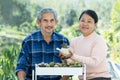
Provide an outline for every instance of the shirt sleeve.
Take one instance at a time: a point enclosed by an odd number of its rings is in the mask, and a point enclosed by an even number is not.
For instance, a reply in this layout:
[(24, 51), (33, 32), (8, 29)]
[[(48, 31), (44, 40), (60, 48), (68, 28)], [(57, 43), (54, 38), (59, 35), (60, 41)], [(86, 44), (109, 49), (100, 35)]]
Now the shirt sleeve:
[(67, 45), (69, 46), (70, 44), (69, 40), (66, 38), (66, 40), (65, 40)]
[(23, 42), (22, 45), (22, 47), (19, 55), (16, 69), (16, 73), (21, 70), (25, 71), (27, 74), (28, 69), (30, 65), (29, 62), (30, 64), (30, 58), (28, 54), (29, 50), (28, 52), (28, 47), (27, 43)]
[[(76, 61), (81, 62), (87, 65), (94, 67), (98, 66), (102, 61), (106, 59), (107, 51), (108, 48), (107, 47), (106, 43), (103, 39), (99, 39), (101, 40), (96, 41), (95, 45), (93, 46), (91, 56), (87, 57), (85, 56), (81, 56), (74, 54), (72, 54), (74, 55), (70, 58)], [(72, 51), (73, 53), (75, 52), (73, 51)], [(75, 46), (74, 45), (74, 47), (75, 47)]]

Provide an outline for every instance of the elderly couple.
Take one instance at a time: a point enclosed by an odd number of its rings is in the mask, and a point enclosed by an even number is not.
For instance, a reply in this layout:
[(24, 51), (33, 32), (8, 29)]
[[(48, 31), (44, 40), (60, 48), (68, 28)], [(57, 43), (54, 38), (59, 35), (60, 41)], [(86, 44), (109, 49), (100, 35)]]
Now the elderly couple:
[[(18, 78), (18, 80), (31, 80), (32, 78), (32, 70), (33, 70), (35, 66), (34, 65), (42, 62), (47, 63), (53, 62), (58, 63), (62, 63), (62, 59), (68, 60), (67, 61), (67, 63), (74, 62), (80, 62), (87, 65), (86, 66), (87, 76), (86, 75), (87, 80), (111, 80), (111, 76), (110, 75), (109, 70), (106, 59), (107, 47), (105, 40), (99, 35), (95, 32), (95, 28), (97, 27), (98, 19), (98, 17), (95, 11), (89, 9), (84, 11), (80, 14), (79, 21), (79, 28), (82, 33), (83, 34), (79, 36), (72, 39), (71, 43), (69, 45), (69, 40), (64, 36), (55, 32), (54, 31), (55, 27), (57, 24), (58, 23), (57, 14), (55, 10), (50, 8), (45, 8), (38, 11), (37, 15), (37, 19), (36, 21), (39, 26), (40, 26), (40, 30), (37, 31), (29, 35), (24, 39), (22, 43), (22, 47), (19, 55), (16, 69), (16, 73)], [(38, 76), (38, 80), (68, 80), (69, 76), (59, 76), (55, 75), (49, 76), (51, 75), (46, 75), (44, 76)], [(69, 55), (65, 56), (62, 54), (65, 52), (61, 52), (59, 51), (55, 49), (57, 48), (62, 48), (62, 44), (64, 44), (64, 43), (70, 46), (69, 49)], [(79, 79), (82, 80), (82, 79), (79, 75)]]

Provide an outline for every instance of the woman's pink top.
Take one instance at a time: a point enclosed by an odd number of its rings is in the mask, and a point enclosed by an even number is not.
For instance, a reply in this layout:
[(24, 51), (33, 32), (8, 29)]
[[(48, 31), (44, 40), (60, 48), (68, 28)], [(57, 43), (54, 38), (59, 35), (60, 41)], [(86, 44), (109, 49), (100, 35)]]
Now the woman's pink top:
[(95, 32), (92, 33), (92, 34), (86, 37), (85, 37), (82, 35), (73, 39), (71, 42), (70, 49), (73, 54), (73, 55), (70, 59), (66, 60), (69, 62), (74, 61), (80, 62), (86, 64), (86, 67), (87, 79), (89, 79), (97, 77), (110, 77), (109, 69), (106, 57), (107, 53), (107, 50), (108, 48), (104, 39), (99, 35)]

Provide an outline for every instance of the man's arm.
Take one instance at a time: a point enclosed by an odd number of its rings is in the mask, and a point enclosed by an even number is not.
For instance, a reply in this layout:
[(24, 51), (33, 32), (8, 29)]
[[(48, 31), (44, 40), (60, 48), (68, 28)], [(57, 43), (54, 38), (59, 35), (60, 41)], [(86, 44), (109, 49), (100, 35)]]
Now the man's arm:
[(25, 80), (26, 74), (23, 70), (19, 71), (17, 73), (18, 80)]
[(69, 78), (70, 77), (66, 75), (62, 77), (61, 80), (68, 80)]

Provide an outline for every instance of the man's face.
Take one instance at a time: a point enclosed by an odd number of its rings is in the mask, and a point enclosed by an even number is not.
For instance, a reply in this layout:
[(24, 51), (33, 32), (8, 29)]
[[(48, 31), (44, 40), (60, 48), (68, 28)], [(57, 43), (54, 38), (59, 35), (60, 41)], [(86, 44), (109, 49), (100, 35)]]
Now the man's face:
[(38, 22), (38, 25), (41, 26), (41, 30), (43, 33), (44, 35), (44, 33), (47, 34), (52, 34), (52, 33), (54, 30), (57, 23), (57, 20), (55, 20), (54, 15), (51, 13), (46, 13), (42, 15), (42, 19)]

